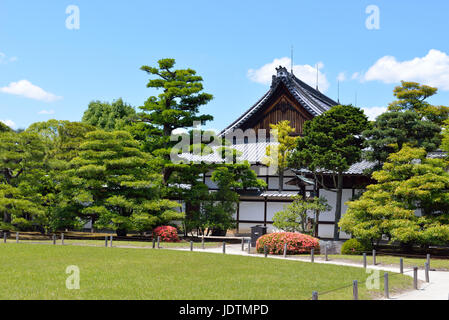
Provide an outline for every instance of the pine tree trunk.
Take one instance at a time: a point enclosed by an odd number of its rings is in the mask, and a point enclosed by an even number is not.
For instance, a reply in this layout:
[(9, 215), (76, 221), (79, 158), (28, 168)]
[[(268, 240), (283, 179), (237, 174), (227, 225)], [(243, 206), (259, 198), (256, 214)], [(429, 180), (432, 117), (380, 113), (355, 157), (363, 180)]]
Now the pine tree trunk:
[(334, 231), (334, 240), (338, 241), (340, 238), (340, 234), (338, 224), (341, 218), (342, 204), (342, 200), (343, 182), (343, 178), (342, 174), (339, 174), (338, 177), (337, 187), (336, 200), (335, 218)]
[(279, 192), (282, 192), (283, 191), (284, 179), (284, 171), (285, 170), (281, 169), (279, 171)]

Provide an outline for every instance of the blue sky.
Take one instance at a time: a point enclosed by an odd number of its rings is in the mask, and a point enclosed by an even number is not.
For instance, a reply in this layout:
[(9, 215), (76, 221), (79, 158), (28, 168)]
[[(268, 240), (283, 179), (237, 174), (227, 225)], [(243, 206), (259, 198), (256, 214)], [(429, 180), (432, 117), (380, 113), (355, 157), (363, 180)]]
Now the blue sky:
[[(401, 79), (418, 81), (439, 87), (440, 91), (431, 103), (449, 105), (449, 43), (447, 39), (449, 28), (449, 4), (448, 0), (408, 1), (353, 0), (339, 1), (266, 1), (262, 0), (218, 1), (209, 0), (131, 1), (38, 0), (34, 1), (2, 0), (0, 4), (0, 120), (12, 124), (17, 128), (24, 128), (33, 122), (51, 119), (80, 120), (89, 102), (93, 100), (111, 101), (121, 97), (135, 107), (142, 106), (147, 97), (156, 93), (146, 87), (148, 76), (138, 68), (143, 65), (155, 65), (158, 58), (175, 57), (178, 68), (191, 67), (204, 77), (205, 90), (215, 96), (214, 100), (201, 111), (214, 115), (215, 119), (208, 127), (222, 129), (258, 100), (269, 87), (266, 80), (278, 62), (289, 64), (290, 48), (294, 47), (295, 74), (314, 85), (313, 69), (318, 64), (320, 68), (320, 88), (329, 96), (337, 100), (337, 77), (341, 78), (340, 99), (342, 103), (354, 103), (357, 91), (357, 104), (373, 116), (393, 100), (392, 91)], [(80, 10), (80, 30), (66, 29), (66, 7), (75, 4)], [(365, 21), (371, 16), (365, 12), (369, 4), (379, 7), (380, 29), (368, 30)]]

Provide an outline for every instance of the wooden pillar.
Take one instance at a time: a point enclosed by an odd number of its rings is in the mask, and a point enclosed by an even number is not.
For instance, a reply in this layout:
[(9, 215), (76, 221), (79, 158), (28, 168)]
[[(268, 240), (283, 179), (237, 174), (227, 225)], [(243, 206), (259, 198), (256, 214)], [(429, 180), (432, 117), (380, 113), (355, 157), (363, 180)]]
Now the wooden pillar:
[(267, 224), (267, 202), (268, 198), (266, 196), (264, 199), (264, 225), (266, 228)]
[[(236, 221), (237, 219), (236, 228), (236, 232), (239, 233), (239, 229), (240, 217), (240, 200), (239, 198), (239, 202), (237, 204), (237, 212)], [(240, 196), (238, 197), (240, 198)]]

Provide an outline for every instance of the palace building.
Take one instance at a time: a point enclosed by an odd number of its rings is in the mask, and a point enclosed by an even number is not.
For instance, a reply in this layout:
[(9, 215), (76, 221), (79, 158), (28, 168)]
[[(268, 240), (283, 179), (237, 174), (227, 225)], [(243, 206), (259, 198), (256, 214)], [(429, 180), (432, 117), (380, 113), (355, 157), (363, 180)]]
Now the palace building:
[[(267, 226), (269, 232), (273, 230), (273, 217), (276, 212), (283, 210), (284, 206), (292, 202), (292, 197), (299, 195), (304, 197), (321, 196), (327, 199), (328, 203), (332, 208), (329, 212), (320, 212), (316, 237), (324, 239), (333, 238), (334, 224), (334, 213), (336, 202), (336, 192), (331, 191), (333, 185), (331, 176), (324, 175), (324, 188), (316, 188), (309, 171), (299, 168), (286, 170), (284, 174), (283, 191), (279, 192), (279, 176), (274, 169), (263, 164), (267, 146), (275, 144), (270, 138), (270, 124), (274, 124), (287, 119), (295, 130), (294, 135), (300, 136), (305, 122), (327, 111), (338, 103), (302, 81), (283, 67), (279, 67), (272, 79), (271, 87), (257, 102), (219, 134), (233, 143), (232, 147), (240, 152), (239, 161), (247, 160), (259, 177), (267, 182), (267, 190), (263, 192), (241, 192), (240, 201), (235, 217), (237, 224), (237, 233), (244, 234), (249, 233), (252, 226), (259, 225)], [(342, 203), (342, 216), (346, 210), (345, 202), (352, 198), (372, 182), (369, 177), (364, 174), (365, 170), (371, 168), (373, 164), (369, 162), (361, 162), (354, 165), (345, 173)], [(217, 152), (204, 156), (197, 156), (185, 153), (182, 157), (191, 161), (223, 162)], [(210, 176), (205, 176), (205, 180), (211, 191), (216, 190), (217, 186), (211, 181)], [(340, 237), (344, 239), (349, 238), (347, 234), (341, 232)], [(256, 134), (250, 137), (250, 131)]]

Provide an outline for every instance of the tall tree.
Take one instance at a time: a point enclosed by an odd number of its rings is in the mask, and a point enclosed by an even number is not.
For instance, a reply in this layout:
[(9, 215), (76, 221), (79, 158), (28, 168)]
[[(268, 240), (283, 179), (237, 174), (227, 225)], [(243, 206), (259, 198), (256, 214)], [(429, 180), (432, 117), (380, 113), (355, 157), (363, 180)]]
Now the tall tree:
[(437, 149), (441, 142), (440, 132), (442, 128), (437, 124), (427, 120), (422, 120), (417, 112), (410, 110), (404, 111), (391, 111), (380, 114), (370, 129), (364, 131), (363, 134), (366, 138), (365, 145), (367, 149), (364, 154), (366, 159), (378, 163), (376, 168), (380, 168), (387, 159), (390, 154), (397, 152), (406, 144), (412, 145), (418, 147), (423, 147), (428, 151), (432, 151)]
[(416, 112), (422, 120), (425, 119), (441, 126), (448, 118), (449, 114), (449, 107), (445, 106), (433, 106), (426, 100), (438, 93), (438, 89), (437, 88), (424, 85), (414, 82), (408, 82), (402, 81), (401, 86), (397, 86), (394, 90), (394, 96), (399, 99), (389, 104), (388, 109), (390, 111), (404, 111), (408, 110)]
[[(363, 140), (361, 136), (362, 131), (368, 127), (369, 122), (361, 109), (348, 105), (338, 105), (321, 115), (305, 123), (304, 128), (303, 137), (298, 139), (296, 150), (290, 155), (289, 164), (289, 168), (305, 168), (309, 170), (313, 173), (316, 182), (323, 188), (330, 188), (323, 183), (322, 177), (327, 171), (333, 178), (333, 186), (336, 196), (334, 239), (339, 240), (339, 232), (338, 223), (341, 217), (342, 205), (343, 177), (344, 172), (349, 169), (351, 165), (361, 160)], [(319, 178), (321, 175), (321, 182)]]
[(151, 96), (140, 109), (144, 112), (140, 116), (141, 120), (152, 125), (159, 127), (162, 131), (161, 141), (159, 141), (158, 147), (165, 150), (161, 151), (167, 158), (169, 153), (168, 147), (173, 146), (173, 142), (170, 142), (170, 136), (174, 130), (178, 129), (191, 127), (195, 121), (201, 122), (203, 124), (207, 121), (213, 120), (213, 116), (206, 114), (200, 114), (200, 107), (205, 105), (213, 99), (213, 95), (203, 92), (202, 77), (197, 75), (195, 70), (189, 69), (182, 69), (174, 70), (175, 63), (175, 59), (162, 59), (158, 61), (158, 67), (142, 66), (141, 69), (157, 79), (149, 79), (147, 87), (163, 91), (157, 96)]
[(441, 128), (444, 122), (448, 119), (449, 111), (449, 107), (443, 106), (433, 106), (426, 100), (437, 93), (437, 88), (432, 87), (413, 82), (408, 82), (402, 81), (400, 86), (397, 86), (394, 90), (394, 96), (398, 99), (389, 104), (387, 112), (379, 116), (374, 123), (372, 128), (363, 133), (366, 138), (365, 146), (367, 147), (366, 156), (367, 160), (373, 161), (377, 162), (377, 170), (385, 162), (390, 154), (397, 152), (406, 144), (419, 148), (423, 147), (429, 152), (437, 149), (441, 143)]
[(43, 169), (46, 173), (40, 178), (39, 189), (39, 193), (44, 197), (44, 206), (48, 220), (48, 228), (53, 231), (64, 229), (80, 229), (84, 225), (83, 221), (78, 214), (82, 207), (73, 203), (71, 199), (72, 195), (65, 187), (65, 183), (68, 178), (67, 171), (70, 161), (79, 155), (80, 146), (84, 141), (87, 133), (96, 130), (93, 126), (79, 122), (75, 122), (55, 120), (48, 120), (50, 121), (33, 123), (27, 130), (27, 132), (32, 132), (39, 135), (44, 142), (45, 152), (46, 156), (43, 162)]
[(276, 171), (279, 176), (279, 192), (283, 192), (284, 180), (284, 173), (287, 168), (288, 164), (288, 158), (294, 149), (296, 145), (296, 137), (290, 135), (295, 132), (295, 129), (290, 126), (290, 121), (286, 120), (280, 122), (277, 124), (270, 124), (271, 132), (274, 138), (278, 143), (277, 145), (271, 145), (267, 147), (266, 153), (267, 157), (263, 159), (263, 163), (268, 166), (276, 168)]
[(133, 122), (137, 117), (135, 109), (131, 106), (127, 104), (120, 98), (111, 103), (98, 101), (94, 101), (90, 102), (88, 108), (84, 113), (82, 118), (82, 122), (107, 131), (122, 130)]

